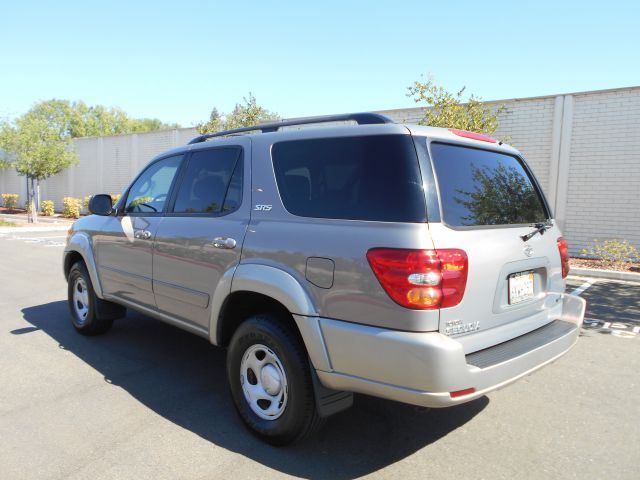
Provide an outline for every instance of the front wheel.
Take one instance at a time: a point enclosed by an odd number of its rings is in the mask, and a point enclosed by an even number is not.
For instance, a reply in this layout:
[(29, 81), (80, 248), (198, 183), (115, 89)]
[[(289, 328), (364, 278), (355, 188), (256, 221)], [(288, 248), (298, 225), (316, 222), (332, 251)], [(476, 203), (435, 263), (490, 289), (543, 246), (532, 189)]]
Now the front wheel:
[(110, 329), (114, 319), (124, 316), (126, 310), (118, 305), (99, 299), (96, 295), (88, 272), (83, 262), (77, 262), (71, 268), (68, 277), (68, 303), (72, 324), (77, 331), (84, 335), (96, 335), (104, 333)]
[(307, 355), (301, 340), (283, 320), (273, 315), (258, 315), (248, 319), (239, 327), (233, 336), (227, 354), (227, 375), (235, 406), (242, 419), (251, 431), (267, 442), (276, 445), (285, 445), (308, 436), (320, 426), (322, 421), (317, 412), (309, 363)]

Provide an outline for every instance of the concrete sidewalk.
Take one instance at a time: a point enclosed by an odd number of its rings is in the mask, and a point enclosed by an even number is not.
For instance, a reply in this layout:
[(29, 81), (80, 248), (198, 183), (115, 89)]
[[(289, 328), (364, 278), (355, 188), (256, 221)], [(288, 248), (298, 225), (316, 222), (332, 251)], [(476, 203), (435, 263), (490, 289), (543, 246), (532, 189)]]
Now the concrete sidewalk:
[(569, 274), (573, 276), (595, 278), (600, 278), (612, 280), (617, 280), (635, 282), (640, 283), (640, 273), (616, 271), (612, 270), (603, 270), (584, 268), (570, 268)]
[(0, 234), (17, 233), (25, 233), (48, 232), (67, 232), (71, 225), (62, 225), (50, 226), (44, 225), (42, 226), (8, 227), (4, 227), (0, 226)]
[[(52, 224), (61, 223), (67, 224), (71, 224), (76, 220), (57, 216), (50, 217), (46, 216), (38, 215), (38, 223)], [(3, 219), (13, 221), (20, 223), (26, 223), (28, 219), (26, 214), (12, 214), (0, 213), (0, 219)]]
[(27, 216), (20, 214), (0, 214), (0, 219), (10, 221), (15, 223), (15, 226), (0, 226), (0, 233), (23, 233), (67, 231), (75, 220), (58, 217), (44, 217), (38, 216), (38, 223), (27, 223)]

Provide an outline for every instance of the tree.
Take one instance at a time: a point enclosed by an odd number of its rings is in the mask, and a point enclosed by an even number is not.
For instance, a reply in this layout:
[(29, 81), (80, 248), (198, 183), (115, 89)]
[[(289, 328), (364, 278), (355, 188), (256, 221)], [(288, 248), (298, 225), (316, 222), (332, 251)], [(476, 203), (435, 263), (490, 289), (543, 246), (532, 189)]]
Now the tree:
[(59, 130), (54, 126), (43, 116), (25, 114), (11, 123), (5, 123), (0, 126), (0, 148), (6, 152), (6, 156), (3, 162), (4, 167), (13, 167), (19, 175), (27, 176), (29, 191), (27, 202), (29, 212), (33, 217), (33, 221), (37, 221), (37, 206), (36, 193), (39, 189), (40, 181), (58, 173), (64, 169), (77, 162), (77, 157), (73, 151), (70, 137), (61, 135)]
[(472, 166), (473, 191), (456, 190), (460, 196), (454, 197), (455, 202), (465, 207), (469, 214), (461, 219), (466, 221), (465, 225), (493, 225), (527, 223), (539, 222), (543, 213), (540, 204), (540, 200), (533, 186), (518, 169), (500, 164), (494, 170)]
[(466, 87), (454, 94), (447, 91), (442, 87), (435, 85), (430, 77), (426, 82), (415, 81), (413, 85), (408, 88), (407, 96), (412, 97), (416, 103), (425, 102), (428, 108), (424, 110), (424, 115), (419, 124), (447, 128), (456, 128), (490, 135), (494, 133), (498, 126), (498, 115), (507, 109), (503, 105), (495, 109), (485, 104), (477, 97), (471, 95), (466, 103), (463, 103), (463, 94)]
[(102, 136), (132, 133), (140, 133), (164, 129), (179, 128), (179, 124), (166, 124), (158, 119), (150, 118), (137, 119), (129, 117), (125, 112), (118, 108), (101, 106), (103, 105), (89, 106), (81, 101), (71, 102), (67, 100), (53, 100), (41, 102), (33, 106), (27, 114), (45, 118), (53, 128), (57, 128), (61, 136), (74, 138), (92, 136)]
[(224, 125), (224, 121), (222, 117), (217, 108), (214, 107), (211, 112), (209, 120), (206, 122), (202, 122), (196, 125), (197, 131), (202, 134), (208, 133), (212, 133), (223, 130), (225, 129)]
[(248, 97), (243, 97), (243, 104), (236, 104), (232, 112), (228, 114), (222, 114), (214, 107), (207, 122), (203, 122), (195, 126), (198, 132), (202, 134), (256, 125), (262, 123), (280, 120), (279, 114), (270, 111), (258, 105), (255, 97), (250, 92)]

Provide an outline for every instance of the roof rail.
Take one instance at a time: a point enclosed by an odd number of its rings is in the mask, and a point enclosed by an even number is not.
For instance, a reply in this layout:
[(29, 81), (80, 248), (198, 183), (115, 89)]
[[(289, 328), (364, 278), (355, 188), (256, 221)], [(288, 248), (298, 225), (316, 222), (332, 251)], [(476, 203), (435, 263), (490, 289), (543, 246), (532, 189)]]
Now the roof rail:
[(194, 144), (203, 142), (210, 138), (237, 134), (242, 132), (257, 131), (263, 133), (276, 132), (280, 127), (310, 124), (335, 122), (340, 121), (354, 121), (359, 125), (395, 123), (392, 119), (383, 115), (375, 113), (355, 113), (353, 114), (345, 114), (310, 117), (306, 117), (269, 123), (260, 124), (253, 126), (222, 131), (198, 136), (191, 140), (188, 144)]

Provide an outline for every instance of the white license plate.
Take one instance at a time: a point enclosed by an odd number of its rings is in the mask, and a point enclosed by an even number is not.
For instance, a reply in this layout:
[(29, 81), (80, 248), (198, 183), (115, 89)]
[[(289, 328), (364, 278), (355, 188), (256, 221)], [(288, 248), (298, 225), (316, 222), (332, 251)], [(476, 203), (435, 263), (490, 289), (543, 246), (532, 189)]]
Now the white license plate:
[(532, 271), (526, 271), (513, 274), (508, 278), (509, 286), (509, 304), (518, 304), (534, 297), (534, 275)]

